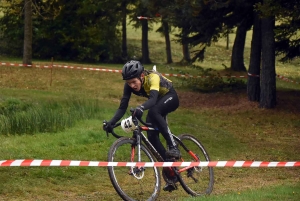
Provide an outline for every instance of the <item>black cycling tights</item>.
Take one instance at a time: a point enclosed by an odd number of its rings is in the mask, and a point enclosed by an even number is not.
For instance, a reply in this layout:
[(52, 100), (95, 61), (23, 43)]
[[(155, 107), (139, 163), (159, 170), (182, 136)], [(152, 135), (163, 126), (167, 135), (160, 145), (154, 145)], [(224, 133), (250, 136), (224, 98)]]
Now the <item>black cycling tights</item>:
[[(174, 140), (169, 129), (166, 121), (165, 118), (167, 114), (177, 109), (179, 105), (179, 99), (175, 90), (171, 90), (165, 95), (157, 100), (156, 104), (151, 108), (148, 110), (148, 114), (146, 120), (146, 122), (151, 123), (156, 127), (157, 127), (162, 134), (166, 141), (168, 146), (173, 145), (174, 147), (175, 143)], [(159, 138), (159, 132), (157, 131), (147, 131), (149, 141), (153, 144), (154, 147), (165, 160), (166, 158), (165, 154), (166, 150), (165, 147), (164, 147)]]

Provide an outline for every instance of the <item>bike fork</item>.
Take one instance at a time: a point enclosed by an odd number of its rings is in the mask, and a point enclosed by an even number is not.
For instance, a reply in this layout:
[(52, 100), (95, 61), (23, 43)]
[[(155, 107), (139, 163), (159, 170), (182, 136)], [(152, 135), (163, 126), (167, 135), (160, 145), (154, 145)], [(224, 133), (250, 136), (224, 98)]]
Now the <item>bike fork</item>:
[[(131, 154), (130, 158), (131, 162), (137, 162), (141, 162), (142, 158), (141, 157), (141, 149), (140, 138), (137, 134), (136, 139), (136, 143), (131, 145)], [(132, 166), (131, 168), (130, 166), (130, 171), (128, 173), (133, 176), (137, 179), (142, 179), (144, 176), (144, 170), (145, 170), (143, 166)], [(135, 154), (137, 150), (137, 161), (135, 159)]]
[[(131, 150), (131, 162), (140, 162), (142, 161), (141, 154), (141, 149), (140, 136), (138, 135), (135, 136), (136, 140), (136, 144), (132, 145)], [(135, 161), (135, 156), (136, 150), (137, 152), (137, 161)], [(142, 167), (136, 167), (139, 169)], [(137, 150), (136, 149), (137, 147)]]
[(136, 135), (136, 143), (138, 151), (137, 155), (138, 153), (138, 162), (141, 162), (141, 149), (140, 136), (138, 135)]

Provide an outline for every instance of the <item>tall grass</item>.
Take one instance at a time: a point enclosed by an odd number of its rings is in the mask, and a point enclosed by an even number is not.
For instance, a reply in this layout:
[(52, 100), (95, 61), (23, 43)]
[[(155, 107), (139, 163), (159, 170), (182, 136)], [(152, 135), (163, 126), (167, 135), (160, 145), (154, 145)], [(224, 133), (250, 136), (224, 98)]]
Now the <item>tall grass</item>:
[(77, 122), (81, 120), (99, 117), (100, 111), (100, 107), (101, 103), (98, 101), (93, 99), (73, 98), (75, 97), (64, 100), (50, 100), (46, 102), (37, 102), (33, 103), (20, 100), (16, 98), (10, 98), (0, 101), (0, 134), (32, 134), (40, 132), (57, 132), (73, 126)]

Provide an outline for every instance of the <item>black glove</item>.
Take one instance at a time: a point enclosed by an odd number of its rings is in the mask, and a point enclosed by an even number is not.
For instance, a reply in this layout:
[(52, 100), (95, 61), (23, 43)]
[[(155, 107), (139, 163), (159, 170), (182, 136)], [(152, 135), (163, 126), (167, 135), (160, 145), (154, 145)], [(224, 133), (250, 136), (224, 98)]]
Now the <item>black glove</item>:
[(108, 132), (111, 133), (114, 127), (114, 126), (115, 125), (110, 122), (106, 122), (105, 126), (104, 124), (103, 126), (103, 130)]
[(135, 108), (133, 113), (132, 116), (138, 118), (136, 119), (140, 119), (142, 117), (143, 113), (144, 109), (143, 111), (143, 106), (139, 106)]

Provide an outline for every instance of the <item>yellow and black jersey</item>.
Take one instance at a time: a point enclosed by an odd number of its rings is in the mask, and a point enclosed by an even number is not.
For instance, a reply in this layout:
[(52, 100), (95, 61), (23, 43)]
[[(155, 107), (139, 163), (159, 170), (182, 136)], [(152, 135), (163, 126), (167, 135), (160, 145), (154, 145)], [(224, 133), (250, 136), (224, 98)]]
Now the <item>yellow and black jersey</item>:
[(144, 80), (142, 88), (143, 88), (145, 92), (147, 97), (149, 97), (150, 93), (151, 90), (155, 90), (158, 91), (159, 97), (164, 96), (166, 93), (170, 92), (169, 91), (172, 87), (172, 81), (168, 79), (159, 73), (157, 72), (149, 72), (149, 74), (144, 77)]
[(159, 73), (155, 71), (154, 72), (150, 71), (144, 71), (144, 75), (145, 75), (142, 85), (141, 90), (137, 92), (135, 91), (125, 82), (124, 86), (123, 95), (119, 107), (111, 121), (116, 122), (125, 114), (126, 110), (128, 107), (129, 101), (132, 93), (139, 96), (147, 97), (149, 99), (140, 106), (146, 110), (154, 106), (159, 99), (168, 93), (176, 93), (174, 89), (173, 88), (172, 81), (168, 79)]

